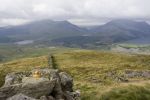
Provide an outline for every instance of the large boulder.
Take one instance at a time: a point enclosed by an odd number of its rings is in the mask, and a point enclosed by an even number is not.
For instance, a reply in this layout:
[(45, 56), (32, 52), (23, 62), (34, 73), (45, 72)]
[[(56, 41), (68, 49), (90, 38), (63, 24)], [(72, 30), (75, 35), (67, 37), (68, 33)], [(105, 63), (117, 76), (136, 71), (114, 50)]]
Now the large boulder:
[[(50, 69), (36, 69), (30, 72), (26, 72), (10, 73), (5, 77), (5, 82), (4, 86), (0, 88), (0, 100), (78, 100), (75, 98), (79, 98), (77, 95), (73, 95), (77, 93), (75, 92), (73, 92), (73, 81), (72, 77), (68, 74), (64, 72), (59, 72), (58, 70)], [(36, 74), (34, 73), (35, 71), (36, 73)]]
[(55, 85), (55, 82), (57, 81), (54, 80), (50, 81), (44, 81), (38, 82), (37, 80), (37, 84), (35, 80), (35, 83), (25, 83), (12, 85), (5, 87), (0, 88), (0, 100), (6, 100), (6, 98), (8, 98), (17, 94), (21, 93), (30, 97), (37, 98), (39, 98), (44, 95), (50, 95), (48, 94), (52, 93), (53, 89)]

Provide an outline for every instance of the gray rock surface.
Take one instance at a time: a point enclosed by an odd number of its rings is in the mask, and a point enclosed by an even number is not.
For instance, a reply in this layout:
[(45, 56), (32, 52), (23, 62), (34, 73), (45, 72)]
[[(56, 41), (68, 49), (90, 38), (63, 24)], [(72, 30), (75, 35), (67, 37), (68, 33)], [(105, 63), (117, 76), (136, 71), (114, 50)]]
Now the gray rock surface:
[(125, 73), (125, 77), (130, 78), (135, 78), (139, 77), (146, 78), (150, 78), (150, 71), (138, 71), (130, 70), (126, 70)]
[(5, 100), (5, 99), (17, 94), (21, 93), (30, 97), (37, 98), (39, 98), (44, 95), (50, 95), (48, 94), (52, 93), (53, 89), (55, 85), (55, 80), (51, 80), (53, 81), (46, 81), (34, 83), (33, 84), (29, 83), (25, 83), (12, 85), (5, 87), (0, 88), (0, 100)]
[(73, 81), (72, 77), (65, 72), (63, 72), (59, 73), (59, 74), (61, 81), (62, 89), (65, 91), (71, 91), (72, 92), (73, 91), (72, 86), (73, 88)]
[[(11, 73), (5, 76), (5, 83), (3, 87), (0, 88), (0, 100), (78, 100), (79, 96), (76, 95), (76, 96), (72, 94), (76, 94), (76, 92), (73, 92), (73, 81), (72, 77), (68, 74), (64, 72), (59, 72), (58, 70), (50, 69), (36, 69), (30, 72)], [(34, 77), (33, 73), (38, 70), (38, 71), (40, 73), (39, 77)]]
[(121, 74), (116, 72), (117, 71), (111, 71), (107, 73), (106, 74), (106, 78), (110, 78), (114, 80), (114, 81), (121, 82), (128, 82), (131, 80), (129, 79), (138, 78), (150, 79), (150, 70), (133, 70), (129, 69), (127, 70), (126, 70), (122, 73)]
[(37, 100), (33, 98), (32, 98), (20, 93), (20, 94), (15, 95), (7, 99), (8, 100)]

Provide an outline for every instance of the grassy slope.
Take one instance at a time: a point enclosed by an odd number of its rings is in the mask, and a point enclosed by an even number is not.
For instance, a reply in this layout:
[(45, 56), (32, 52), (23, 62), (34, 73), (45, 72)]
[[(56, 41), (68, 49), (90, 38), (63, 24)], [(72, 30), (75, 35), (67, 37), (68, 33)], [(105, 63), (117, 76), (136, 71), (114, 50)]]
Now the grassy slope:
[[(116, 53), (108, 52), (104, 52), (85, 50), (61, 50), (61, 52), (57, 53), (54, 54), (55, 59), (59, 69), (63, 70), (69, 73), (74, 77), (75, 87), (76, 89), (80, 89), (82, 94), (82, 99), (85, 100), (96, 100), (100, 99), (102, 94), (105, 92), (103, 91), (109, 91), (113, 87), (119, 87), (119, 90), (121, 86), (125, 86), (120, 83), (116, 82), (110, 78), (106, 78), (106, 73), (110, 72), (111, 71), (117, 71), (118, 75), (122, 74), (125, 69), (140, 70), (150, 70), (150, 56), (148, 55), (131, 55)], [(46, 67), (47, 65), (47, 56), (41, 56), (43, 57), (39, 57), (22, 59), (1, 64), (0, 67), (0, 75), (1, 83), (2, 85), (4, 75), (9, 72), (14, 71), (19, 71), (32, 70), (30, 69), (41, 67), (39, 66)], [(107, 93), (111, 98), (111, 94), (113, 90)], [(120, 100), (128, 100), (126, 99), (117, 99)], [(142, 90), (147, 92), (148, 94), (147, 90)], [(103, 95), (106, 97), (107, 97), (107, 95)], [(107, 99), (109, 100), (114, 100), (112, 99)], [(129, 92), (129, 89), (126, 91)], [(142, 79), (138, 79), (136, 80), (140, 80)], [(107, 100), (103, 98), (102, 98), (102, 99)], [(114, 92), (116, 91), (115, 89)]]
[[(101, 77), (105, 75), (105, 73), (112, 71), (116, 71), (120, 72), (126, 70), (124, 69), (142, 70), (150, 70), (150, 56), (144, 55), (129, 55), (117, 53), (107, 52), (99, 52), (84, 50), (85, 51), (79, 50), (75, 50), (75, 51), (67, 53), (55, 54), (55, 57), (57, 62), (60, 67), (60, 69), (62, 69), (66, 71), (71, 73), (77, 79), (81, 79), (82, 81), (82, 78), (87, 79), (91, 77), (92, 76), (97, 79), (98, 78), (103, 78)], [(88, 79), (87, 81), (89, 81)], [(91, 76), (88, 76), (89, 75)]]
[[(106, 78), (106, 73), (113, 71), (117, 71), (117, 75), (119, 75), (123, 73), (125, 69), (138, 70), (150, 70), (150, 56), (144, 55), (131, 55), (123, 54), (108, 52), (99, 52), (84, 50), (85, 51), (79, 50), (75, 50), (75, 51), (67, 53), (56, 54), (55, 56), (57, 62), (60, 67), (60, 69), (64, 70), (68, 72), (73, 76), (75, 80), (76, 88), (79, 88), (82, 92), (84, 95), (83, 94), (83, 99), (88, 100), (86, 99), (93, 100), (94, 96), (96, 100), (97, 99), (101, 97), (99, 95), (105, 92), (100, 90), (105, 90), (109, 88), (110, 88), (110, 86), (114, 87), (119, 86), (119, 83), (118, 83), (114, 81), (110, 78)], [(91, 99), (89, 98), (92, 97)]]
[(150, 98), (150, 86), (149, 84), (145, 84), (147, 85), (141, 86), (130, 85), (125, 87), (114, 88), (111, 90), (107, 92), (101, 96), (100, 100), (149, 100)]

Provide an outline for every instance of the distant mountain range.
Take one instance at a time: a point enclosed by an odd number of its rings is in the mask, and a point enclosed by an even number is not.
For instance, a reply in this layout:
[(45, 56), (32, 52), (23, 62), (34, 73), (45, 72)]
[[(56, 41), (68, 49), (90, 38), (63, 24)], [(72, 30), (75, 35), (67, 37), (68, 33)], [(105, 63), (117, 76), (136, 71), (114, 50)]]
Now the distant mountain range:
[(132, 42), (132, 39), (136, 44), (136, 41), (144, 41), (145, 39), (147, 40), (146, 43), (150, 43), (150, 25), (145, 22), (141, 22), (129, 20), (114, 20), (102, 25), (88, 29), (79, 27), (70, 23), (71, 22), (65, 21), (60, 21), (44, 20), (40, 20), (42, 21), (37, 21), (29, 23), (22, 25), (5, 27), (1, 27), (0, 30), (0, 43), (8, 43), (26, 40), (31, 40), (35, 41), (42, 42), (42, 43), (47, 42), (51, 44), (60, 45), (76, 45), (93, 44), (97, 44), (95, 45), (102, 44), (124, 42), (128, 42), (128, 41)]
[(1, 38), (3, 38), (7, 40), (10, 40), (8, 41), (0, 41), (3, 42), (10, 42), (14, 41), (29, 40), (33, 40), (37, 41), (48, 40), (64, 37), (71, 36), (79, 36), (85, 34), (86, 34), (86, 30), (78, 27), (78, 26), (72, 24), (67, 21), (60, 21), (44, 20), (40, 20), (42, 21), (37, 21), (22, 25), (9, 27), (1, 27), (0, 30), (0, 34)]
[(99, 26), (93, 29), (92, 28), (92, 33), (93, 31), (95, 35), (103, 35), (103, 36), (115, 38), (121, 40), (137, 38), (145, 37), (150, 36), (150, 25), (145, 22), (138, 22), (130, 20), (115, 20), (111, 21), (102, 26)]

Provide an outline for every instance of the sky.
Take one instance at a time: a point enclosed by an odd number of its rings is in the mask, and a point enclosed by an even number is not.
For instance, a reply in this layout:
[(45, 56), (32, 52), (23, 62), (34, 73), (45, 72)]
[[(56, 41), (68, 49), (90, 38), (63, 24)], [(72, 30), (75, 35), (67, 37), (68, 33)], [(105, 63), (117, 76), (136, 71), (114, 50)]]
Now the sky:
[(13, 25), (23, 24), (24, 23), (37, 20), (49, 19), (54, 20), (67, 20), (75, 24), (80, 25), (97, 25), (105, 23), (108, 21), (115, 19), (129, 19), (146, 21), (150, 21), (150, 0), (0, 0), (0, 26)]

